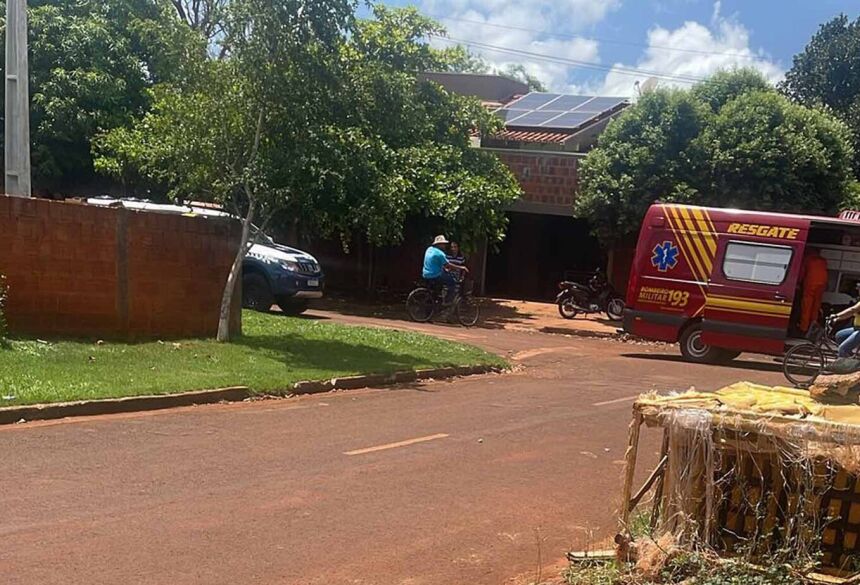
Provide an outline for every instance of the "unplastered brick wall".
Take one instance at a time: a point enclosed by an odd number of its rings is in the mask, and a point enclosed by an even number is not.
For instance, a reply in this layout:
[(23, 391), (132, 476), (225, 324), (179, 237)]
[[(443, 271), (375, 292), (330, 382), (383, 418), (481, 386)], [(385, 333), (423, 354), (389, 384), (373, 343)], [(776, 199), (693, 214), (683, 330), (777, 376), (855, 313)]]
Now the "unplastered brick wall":
[(572, 206), (578, 183), (577, 167), (578, 163), (577, 157), (547, 153), (523, 153), (512, 150), (508, 152), (496, 152), (500, 159), (508, 166), (517, 178), (524, 192), (523, 199), (529, 202), (556, 205)]
[[(11, 332), (23, 334), (136, 339), (213, 336), (216, 332), (222, 291), (240, 236), (239, 224), (228, 219), (196, 217), (91, 206), (83, 204), (0, 196), (0, 272), (7, 276), (9, 291), (7, 314)], [(233, 308), (233, 321), (240, 319), (238, 301)]]

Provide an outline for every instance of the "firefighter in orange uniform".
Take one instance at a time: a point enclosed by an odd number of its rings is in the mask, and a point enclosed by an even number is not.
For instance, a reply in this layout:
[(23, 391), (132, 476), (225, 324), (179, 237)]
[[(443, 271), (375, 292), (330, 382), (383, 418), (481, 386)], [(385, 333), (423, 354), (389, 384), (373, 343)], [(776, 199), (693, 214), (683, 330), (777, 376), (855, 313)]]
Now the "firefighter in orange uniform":
[(817, 249), (811, 249), (805, 257), (802, 275), (802, 295), (800, 324), (800, 330), (804, 333), (808, 332), (811, 324), (817, 320), (820, 311), (823, 295), (826, 289), (828, 281), (828, 267), (826, 259), (822, 257)]

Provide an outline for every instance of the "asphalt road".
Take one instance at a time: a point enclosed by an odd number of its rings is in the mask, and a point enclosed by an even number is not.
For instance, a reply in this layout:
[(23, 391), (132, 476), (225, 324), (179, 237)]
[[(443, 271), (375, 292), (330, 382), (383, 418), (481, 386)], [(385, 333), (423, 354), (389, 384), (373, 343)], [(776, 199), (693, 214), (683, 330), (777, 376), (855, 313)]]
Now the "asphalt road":
[[(712, 388), (741, 379), (778, 384), (782, 376), (767, 364), (741, 362), (733, 367), (694, 366), (677, 361), (671, 348), (503, 330), (473, 330), (430, 326), (429, 330), (502, 353), (523, 366), (516, 373), (280, 400), (0, 427), (0, 572), (4, 584), (193, 584), (408, 584), (413, 585), (498, 584), (558, 561), (566, 551), (613, 535), (627, 425), (634, 396), (652, 389)], [(653, 456), (658, 436), (648, 433), (643, 450)], [(373, 322), (356, 316), (348, 321)]]

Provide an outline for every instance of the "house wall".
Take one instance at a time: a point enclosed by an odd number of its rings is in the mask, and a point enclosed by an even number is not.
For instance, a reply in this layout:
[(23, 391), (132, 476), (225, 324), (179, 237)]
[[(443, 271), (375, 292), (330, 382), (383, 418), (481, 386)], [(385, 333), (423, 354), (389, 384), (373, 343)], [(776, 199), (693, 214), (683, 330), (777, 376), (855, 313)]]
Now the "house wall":
[[(0, 273), (6, 274), (9, 291), (6, 313), (12, 333), (132, 339), (212, 336), (216, 333), (222, 290), (240, 238), (240, 227), (237, 222), (216, 218), (193, 217), (90, 206), (81, 204), (0, 196)], [(232, 315), (237, 325), (241, 317), (238, 294)]]
[(552, 209), (549, 213), (565, 212), (571, 215), (575, 194), (578, 187), (578, 157), (550, 152), (537, 154), (514, 151), (497, 150), (493, 152), (509, 167), (518, 180), (523, 190), (523, 201)]

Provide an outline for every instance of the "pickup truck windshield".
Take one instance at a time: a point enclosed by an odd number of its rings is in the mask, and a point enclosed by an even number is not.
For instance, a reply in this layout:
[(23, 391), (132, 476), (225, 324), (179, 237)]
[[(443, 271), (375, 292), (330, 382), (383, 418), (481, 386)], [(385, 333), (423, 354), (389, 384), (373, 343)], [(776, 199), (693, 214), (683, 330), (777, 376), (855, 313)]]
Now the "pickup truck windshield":
[(251, 229), (252, 233), (252, 240), (257, 243), (268, 246), (274, 246), (276, 245), (273, 239), (269, 236), (263, 232), (256, 226), (252, 225)]

